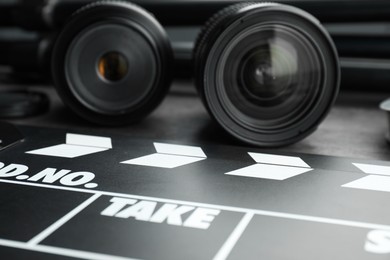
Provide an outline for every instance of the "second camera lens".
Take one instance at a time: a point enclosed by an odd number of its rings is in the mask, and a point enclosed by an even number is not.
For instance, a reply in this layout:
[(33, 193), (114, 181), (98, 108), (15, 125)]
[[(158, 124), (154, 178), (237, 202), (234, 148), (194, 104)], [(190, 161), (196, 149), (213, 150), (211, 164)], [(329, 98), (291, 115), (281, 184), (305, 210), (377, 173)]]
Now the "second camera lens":
[(339, 78), (339, 65), (336, 51), (330, 38), (318, 21), (304, 11), (286, 5), (263, 3), (242, 3), (226, 8), (212, 18), (199, 37), (195, 49), (195, 76), (198, 89), (210, 113), (224, 129), (237, 138), (250, 144), (262, 146), (279, 146), (298, 141), (312, 132), (328, 112), (338, 92)]

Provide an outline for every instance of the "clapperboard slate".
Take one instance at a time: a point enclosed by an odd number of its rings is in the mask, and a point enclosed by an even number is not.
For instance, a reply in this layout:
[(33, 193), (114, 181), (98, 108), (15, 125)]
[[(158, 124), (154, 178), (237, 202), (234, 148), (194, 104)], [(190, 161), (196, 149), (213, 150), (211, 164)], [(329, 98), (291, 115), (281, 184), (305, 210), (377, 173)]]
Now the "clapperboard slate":
[(283, 154), (247, 147), (217, 146), (189, 143), (178, 143), (173, 140), (142, 140), (125, 136), (103, 136), (88, 132), (77, 132), (18, 126), (26, 137), (25, 141), (0, 151), (0, 259), (236, 259), (390, 259), (390, 162), (367, 161), (325, 156), (298, 154)]

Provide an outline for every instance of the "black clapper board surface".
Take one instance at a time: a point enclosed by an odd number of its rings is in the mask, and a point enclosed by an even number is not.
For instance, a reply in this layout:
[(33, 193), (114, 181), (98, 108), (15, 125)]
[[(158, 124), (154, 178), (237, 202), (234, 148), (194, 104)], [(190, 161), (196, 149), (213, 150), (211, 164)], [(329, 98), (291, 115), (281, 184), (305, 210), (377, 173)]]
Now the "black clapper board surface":
[(142, 140), (126, 136), (109, 136), (88, 132), (79, 132), (18, 126), (26, 141), (0, 151), (0, 259), (292, 259), (390, 259), (390, 162), (366, 160), (290, 153), (283, 154), (254, 148), (187, 143), (178, 143), (173, 140)]

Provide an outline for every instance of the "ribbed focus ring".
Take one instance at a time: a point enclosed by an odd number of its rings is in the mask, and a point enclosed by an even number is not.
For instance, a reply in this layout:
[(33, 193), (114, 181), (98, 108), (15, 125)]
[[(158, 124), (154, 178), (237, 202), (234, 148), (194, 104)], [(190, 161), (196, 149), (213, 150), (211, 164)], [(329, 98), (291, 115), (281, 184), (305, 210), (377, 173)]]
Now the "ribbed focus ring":
[(216, 13), (208, 19), (203, 27), (200, 32), (195, 42), (195, 45), (193, 53), (193, 58), (195, 71), (194, 72), (196, 84), (199, 91), (203, 91), (199, 87), (202, 83), (202, 75), (203, 73), (201, 68), (204, 68), (204, 63), (207, 61), (208, 51), (207, 47), (211, 47), (213, 44), (209, 44), (215, 41), (214, 37), (219, 37), (220, 31), (225, 28), (220, 26), (223, 25), (235, 14), (240, 10), (249, 6), (260, 5), (266, 5), (273, 4), (277, 5), (276, 3), (266, 2), (245, 2), (232, 5), (225, 8)]
[(213, 16), (209, 18), (201, 30), (195, 42), (194, 56), (199, 57), (200, 52), (206, 43), (210, 40), (210, 36), (214, 35), (216, 29), (223, 21), (231, 15), (235, 13), (242, 8), (255, 4), (256, 3), (250, 2), (244, 2), (246, 3), (241, 3), (230, 6), (227, 7), (214, 14)]

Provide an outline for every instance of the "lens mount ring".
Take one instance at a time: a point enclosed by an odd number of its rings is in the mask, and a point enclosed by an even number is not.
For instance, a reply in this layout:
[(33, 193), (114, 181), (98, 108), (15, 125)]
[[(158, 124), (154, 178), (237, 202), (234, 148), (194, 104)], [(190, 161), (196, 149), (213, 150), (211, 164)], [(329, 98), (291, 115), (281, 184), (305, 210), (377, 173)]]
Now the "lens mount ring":
[[(137, 121), (145, 117), (160, 103), (167, 92), (172, 78), (172, 63), (173, 55), (169, 40), (164, 30), (154, 17), (143, 9), (133, 4), (122, 2), (109, 2), (103, 1), (88, 5), (75, 12), (58, 36), (53, 50), (52, 61), (52, 74), (56, 89), (65, 104), (77, 114), (90, 122), (106, 125), (123, 125)], [(117, 58), (109, 54), (118, 54)], [(106, 73), (107, 78), (101, 73)]]
[[(195, 64), (195, 77), (198, 90), (210, 114), (225, 130), (238, 139), (252, 145), (271, 147), (285, 145), (299, 141), (314, 131), (329, 111), (338, 93), (340, 74), (337, 52), (329, 35), (316, 19), (306, 12), (291, 6), (267, 3), (235, 4), (220, 12), (209, 21), (197, 40), (194, 54)], [(260, 59), (254, 58), (251, 64), (252, 73), (247, 72), (249, 87), (242, 87), (244, 80), (238, 80), (239, 71), (247, 68), (240, 67), (240, 57), (247, 57), (253, 48), (251, 41), (256, 46)], [(258, 31), (252, 34), (250, 30)], [(278, 101), (277, 97), (284, 97)]]

